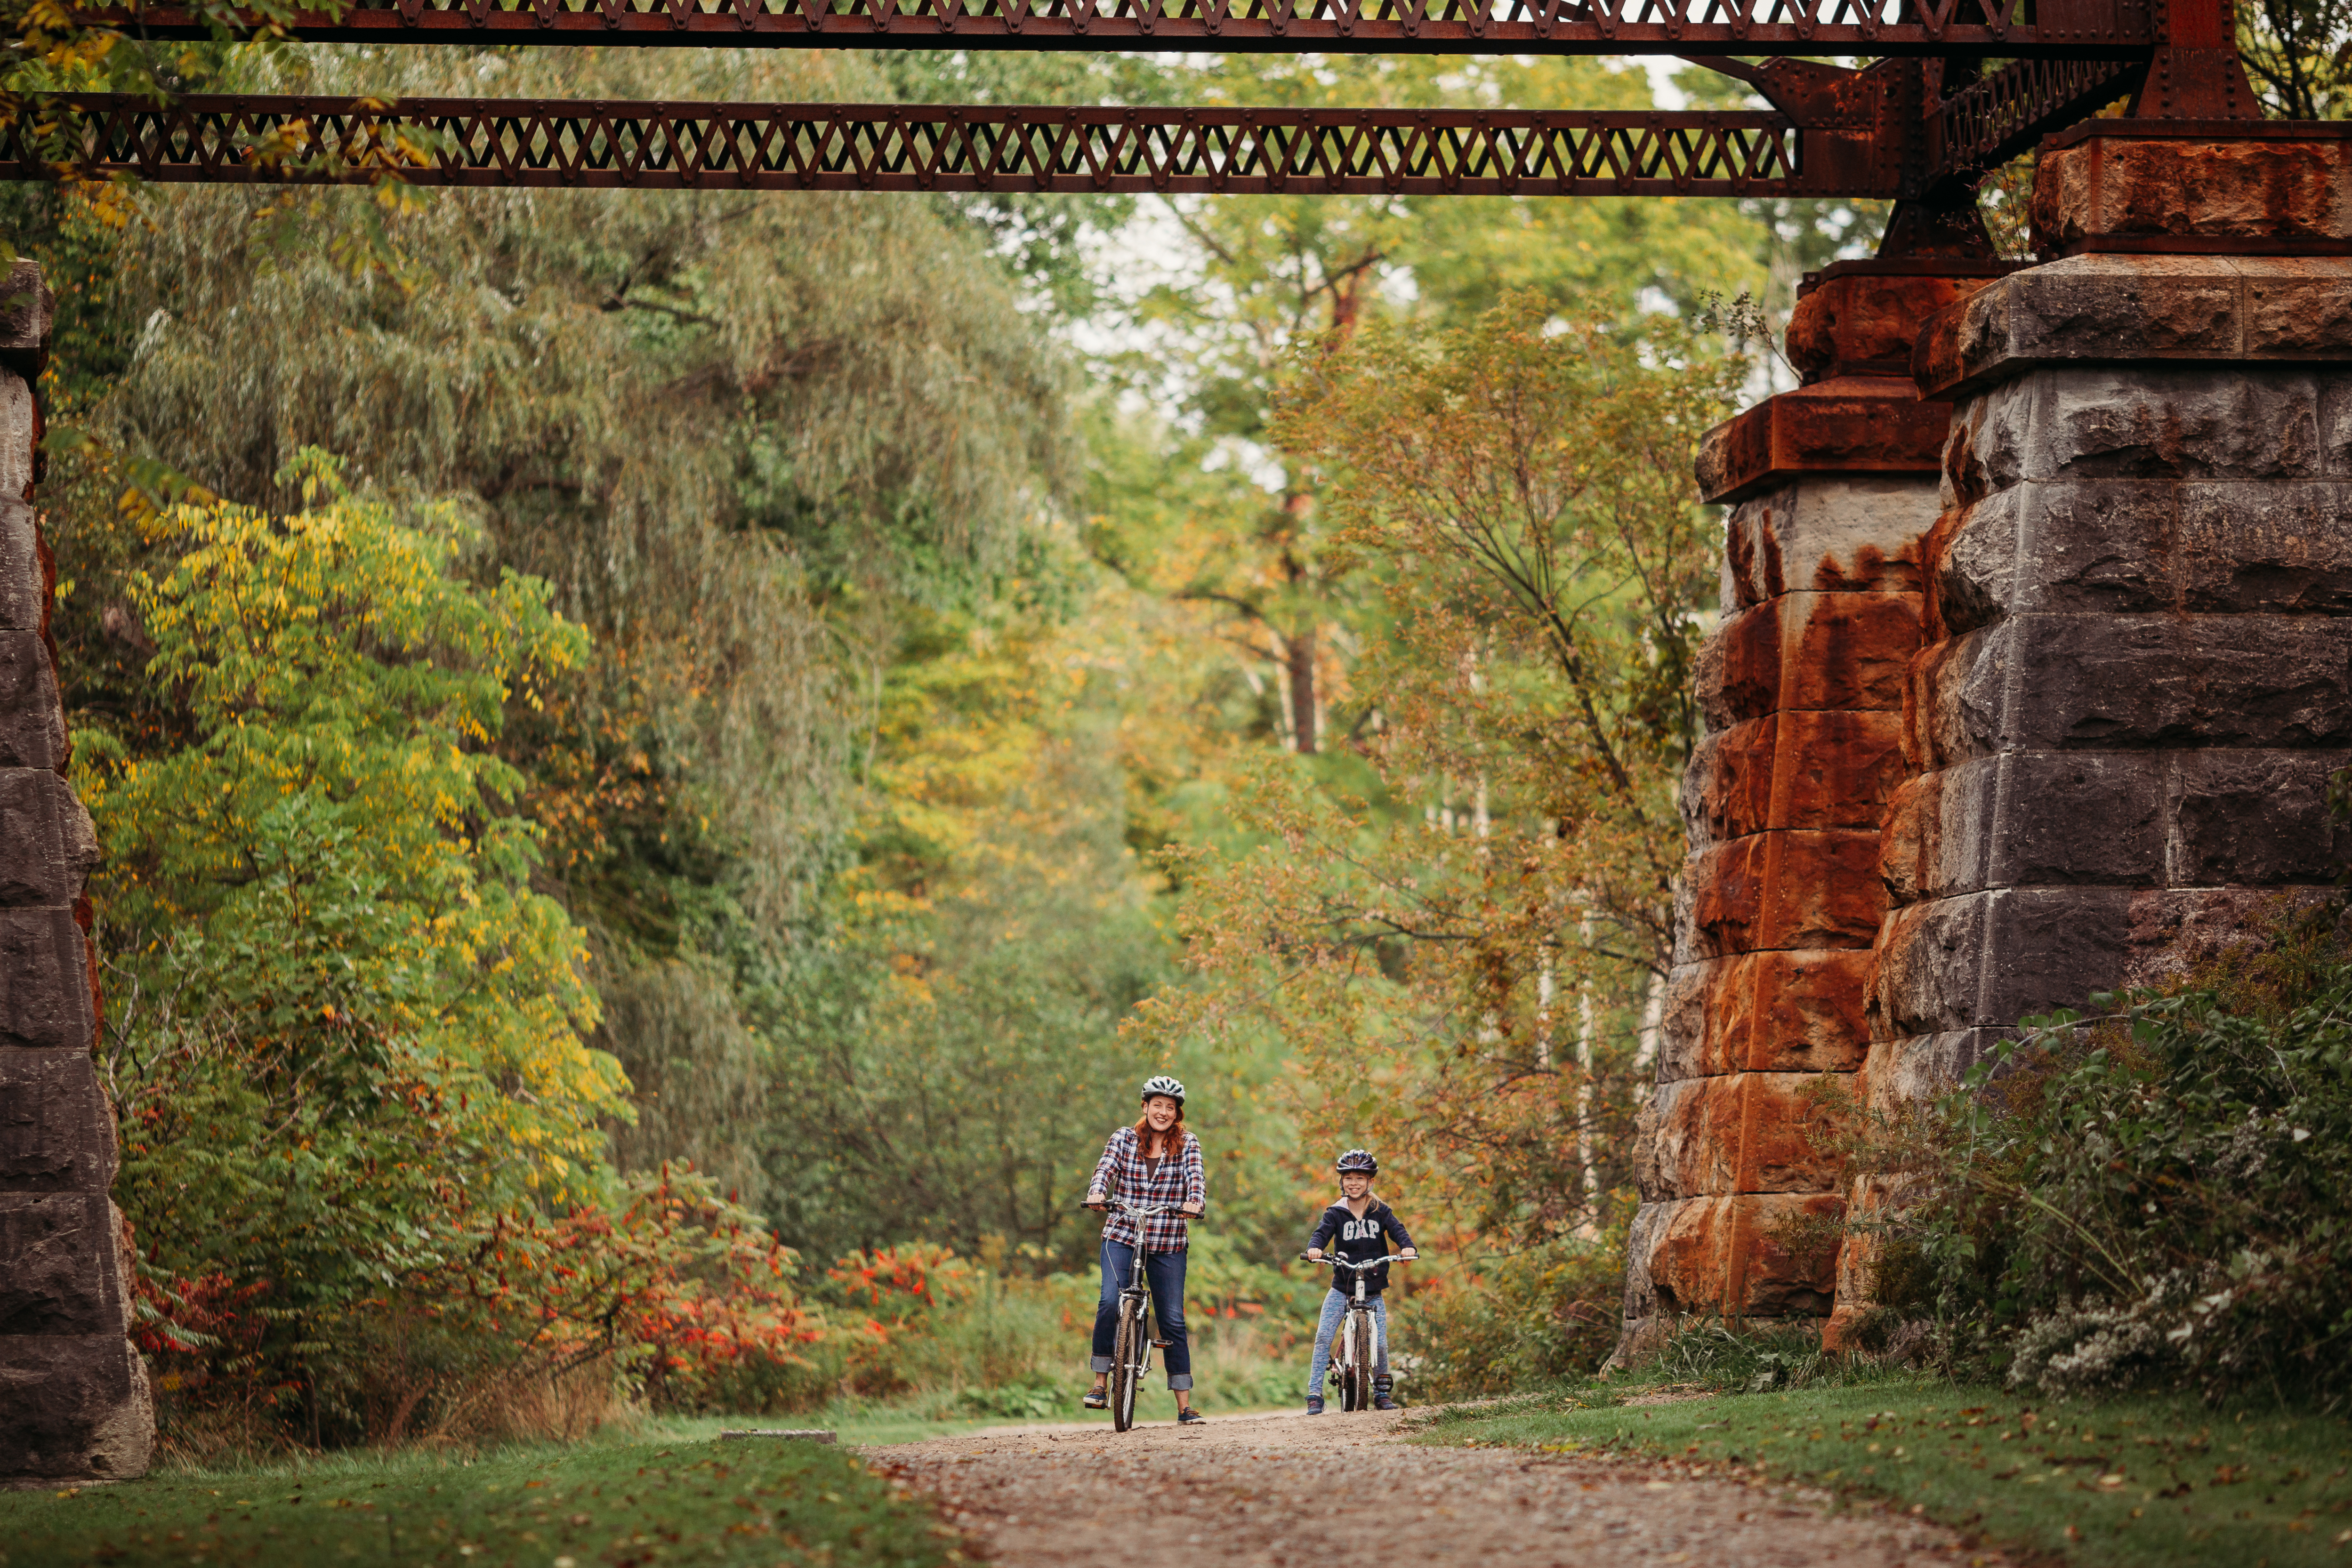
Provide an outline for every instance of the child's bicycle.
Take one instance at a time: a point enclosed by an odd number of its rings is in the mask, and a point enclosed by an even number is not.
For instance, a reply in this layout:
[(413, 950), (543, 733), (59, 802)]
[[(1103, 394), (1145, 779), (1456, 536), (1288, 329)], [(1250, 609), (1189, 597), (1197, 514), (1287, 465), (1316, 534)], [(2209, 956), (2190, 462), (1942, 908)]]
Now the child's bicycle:
[(1151, 1338), (1150, 1326), (1154, 1322), (1140, 1244), (1140, 1222), (1150, 1216), (1180, 1210), (1179, 1204), (1135, 1209), (1115, 1200), (1104, 1204), (1080, 1206), (1124, 1214), (1139, 1222), (1139, 1235), (1129, 1281), (1120, 1292), (1113, 1360), (1109, 1376), (1109, 1401), (1115, 1429), (1123, 1433), (1133, 1427), (1136, 1391), (1149, 1369), (1150, 1351), (1155, 1346), (1164, 1347), (1169, 1342)]
[(1379, 1321), (1364, 1291), (1365, 1271), (1386, 1263), (1413, 1261), (1399, 1254), (1354, 1262), (1331, 1255), (1312, 1259), (1302, 1251), (1300, 1260), (1355, 1270), (1355, 1289), (1333, 1343), (1329, 1375), (1340, 1383), (1342, 1411), (1354, 1412), (1372, 1407), (1374, 1367), (1380, 1364)]

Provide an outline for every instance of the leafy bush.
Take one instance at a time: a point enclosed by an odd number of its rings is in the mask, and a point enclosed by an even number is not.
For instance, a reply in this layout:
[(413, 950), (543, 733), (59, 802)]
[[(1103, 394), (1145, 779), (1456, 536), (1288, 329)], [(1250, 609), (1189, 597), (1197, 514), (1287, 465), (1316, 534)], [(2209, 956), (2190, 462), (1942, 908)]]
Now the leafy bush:
[(1018, 1380), (992, 1386), (970, 1387), (958, 1391), (955, 1406), (964, 1414), (1011, 1420), (1048, 1418), (1068, 1414), (1071, 1401), (1070, 1378), (1040, 1372), (1029, 1374)]
[(1188, 1314), (1202, 1333), (1213, 1337), (1227, 1325), (1256, 1325), (1279, 1336), (1310, 1338), (1331, 1273), (1328, 1268), (1299, 1263), (1285, 1268), (1250, 1260), (1230, 1232), (1204, 1227), (1192, 1236), (1187, 1268)]
[(2013, 1383), (2059, 1394), (2186, 1382), (2214, 1396), (2255, 1387), (2312, 1396), (2334, 1407), (2352, 1388), (2352, 922), (2336, 906), (2288, 918), (2168, 991), (2093, 998), (2108, 1015), (2088, 1019), (2061, 1012), (1976, 1066), (1925, 1127), (1917, 1198), (1895, 1224), (1891, 1239), (1916, 1265), (1959, 1352), (2003, 1367)]
[(479, 587), (454, 571), (468, 530), (447, 508), (403, 511), (345, 489), (331, 459), (310, 453), (299, 472), (310, 509), (284, 517), (225, 504), (178, 507), (145, 519), (156, 569), (131, 580), (131, 610), (152, 652), (137, 706), (116, 731), (77, 735), (77, 779), (108, 855), (97, 890), (110, 1004), (102, 1064), (124, 1134), (119, 1196), (133, 1228), (139, 1340), (155, 1362), (168, 1441), (190, 1448), (489, 1432), (628, 1395), (667, 1408), (720, 1398), (745, 1375), (799, 1375), (817, 1327), (794, 1301), (792, 1255), (703, 1178), (685, 1169), (623, 1180), (607, 1159), (607, 1123), (626, 1114), (625, 1077), (585, 1037), (599, 1016), (580, 929), (533, 882), (540, 832), (514, 805), (526, 779), (495, 750), (510, 704), (535, 703), (585, 653), (582, 632), (553, 610), (546, 584), (509, 573)]
[(1421, 1398), (1454, 1398), (1498, 1394), (1595, 1371), (1614, 1347), (1621, 1320), (1624, 1231), (1622, 1224), (1598, 1241), (1557, 1241), (1497, 1260), (1483, 1270), (1459, 1278), (1438, 1277), (1415, 1290), (1392, 1326), (1398, 1352), (1411, 1358), (1412, 1390)]
[[(1020, 1416), (1026, 1395), (1051, 1384), (1065, 1388), (1083, 1362), (1095, 1304), (1092, 1281), (1057, 1273), (1040, 1279), (1000, 1272), (930, 1243), (912, 1243), (844, 1255), (809, 1291), (809, 1300), (824, 1312), (826, 1333), (807, 1353), (817, 1377), (781, 1379), (764, 1402), (740, 1399), (733, 1409), (807, 1408), (834, 1398), (862, 1402), (919, 1396), (933, 1409)], [(1064, 1393), (1055, 1409), (1066, 1410), (1069, 1401)]]

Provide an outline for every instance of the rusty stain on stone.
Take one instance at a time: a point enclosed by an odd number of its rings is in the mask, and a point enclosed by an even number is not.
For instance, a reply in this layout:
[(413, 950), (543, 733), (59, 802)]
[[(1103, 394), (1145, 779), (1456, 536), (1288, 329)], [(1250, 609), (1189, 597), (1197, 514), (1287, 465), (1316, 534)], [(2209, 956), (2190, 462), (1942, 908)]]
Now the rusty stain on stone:
[(1723, 622), (1698, 660), (1699, 697), (1707, 727), (1685, 783), (1682, 804), (1693, 835), (1675, 967), (1666, 985), (1658, 1093), (1644, 1113), (1641, 1209), (1629, 1241), (1627, 1344), (1638, 1343), (1646, 1325), (1694, 1312), (1816, 1318), (1831, 1312), (1837, 1286), (1838, 1222), (1844, 1210), (1831, 1111), (1866, 1061), (1874, 942), (1888, 907), (1880, 865), (1882, 821), (1906, 776), (1904, 699), (1922, 636), (1922, 538), (1934, 518), (1949, 409), (1920, 401), (1903, 370), (1919, 323), (1979, 288), (1985, 279), (1843, 277), (1808, 292), (1790, 328), (1791, 350), (1812, 381), (1709, 433), (1697, 465), (1707, 495), (1737, 503), (1727, 520)]

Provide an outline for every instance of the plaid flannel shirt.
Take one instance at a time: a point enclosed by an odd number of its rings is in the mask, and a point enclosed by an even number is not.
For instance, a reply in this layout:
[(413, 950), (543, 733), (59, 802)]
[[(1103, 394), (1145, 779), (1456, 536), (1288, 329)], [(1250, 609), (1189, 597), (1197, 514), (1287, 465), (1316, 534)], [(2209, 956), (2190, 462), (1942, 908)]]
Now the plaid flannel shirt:
[[(1200, 1144), (1187, 1130), (1177, 1154), (1153, 1161), (1144, 1159), (1134, 1127), (1122, 1125), (1110, 1138), (1087, 1189), (1137, 1208), (1176, 1204), (1201, 1209), (1205, 1206), (1205, 1172)], [(1141, 1250), (1148, 1253), (1186, 1250), (1187, 1235), (1185, 1219), (1168, 1212), (1144, 1218)], [(1104, 1239), (1135, 1245), (1138, 1221), (1115, 1211), (1105, 1220)]]

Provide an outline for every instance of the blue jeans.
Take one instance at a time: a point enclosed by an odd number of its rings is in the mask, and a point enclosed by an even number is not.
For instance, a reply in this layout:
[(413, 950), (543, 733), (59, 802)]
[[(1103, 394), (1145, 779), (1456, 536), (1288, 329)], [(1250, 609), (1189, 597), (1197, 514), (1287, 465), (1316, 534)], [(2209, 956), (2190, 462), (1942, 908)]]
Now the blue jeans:
[[(1143, 1266), (1160, 1330), (1159, 1338), (1169, 1341), (1164, 1353), (1168, 1388), (1189, 1391), (1192, 1386), (1183, 1310), (1186, 1251), (1144, 1253)], [(1127, 1287), (1135, 1259), (1132, 1246), (1106, 1239), (1101, 1245), (1101, 1294), (1092, 1341), (1092, 1371), (1107, 1374), (1113, 1367), (1119, 1293)]]
[[(1322, 1396), (1330, 1364), (1332, 1341), (1352, 1298), (1334, 1289), (1327, 1292), (1318, 1326), (1307, 1392), (1309, 1398)], [(1386, 1319), (1384, 1295), (1369, 1297), (1375, 1322), (1374, 1375), (1388, 1375)]]

